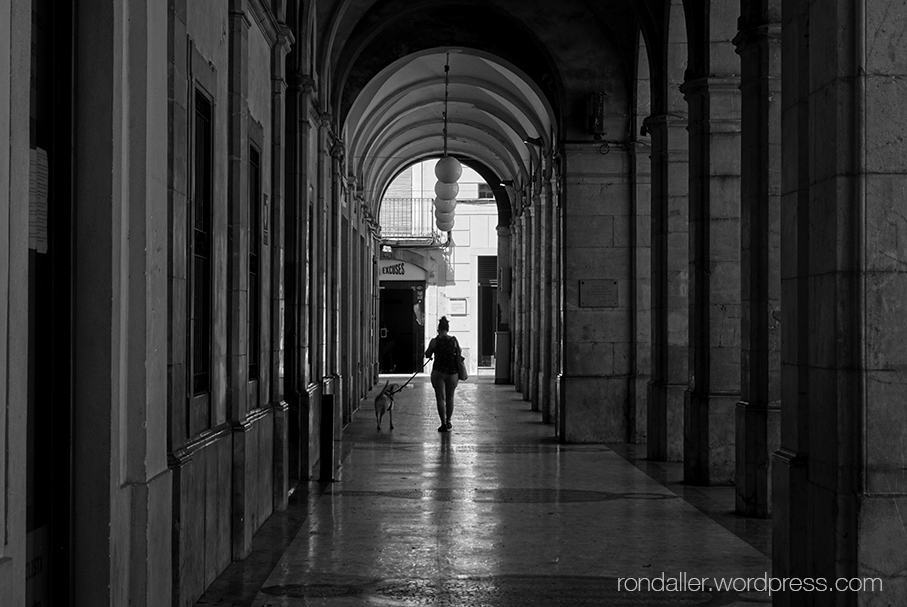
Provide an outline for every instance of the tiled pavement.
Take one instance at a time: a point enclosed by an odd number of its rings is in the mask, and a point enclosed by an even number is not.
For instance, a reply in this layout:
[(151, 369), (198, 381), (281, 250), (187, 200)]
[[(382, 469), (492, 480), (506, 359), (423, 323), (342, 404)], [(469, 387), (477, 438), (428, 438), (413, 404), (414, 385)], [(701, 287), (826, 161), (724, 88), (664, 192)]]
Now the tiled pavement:
[(367, 400), (344, 432), (340, 468), (333, 484), (312, 483), (295, 492), (288, 512), (274, 514), (255, 537), (253, 556), (234, 564), (218, 578), (198, 604), (207, 606), (390, 605), (666, 605), (751, 606), (771, 603), (766, 593), (715, 589), (711, 579), (704, 590), (691, 585), (671, 591), (630, 592), (618, 578), (647, 578), (668, 585), (689, 578), (757, 578), (770, 572), (770, 522), (733, 515), (733, 488), (696, 488), (680, 484), (680, 465), (646, 462), (643, 448), (631, 445), (561, 445), (511, 386), (494, 385), (493, 378), (473, 378), (458, 387), (452, 433), (439, 433), (434, 396), (426, 376), (420, 376), (395, 398), (395, 430), (376, 430), (371, 402)]

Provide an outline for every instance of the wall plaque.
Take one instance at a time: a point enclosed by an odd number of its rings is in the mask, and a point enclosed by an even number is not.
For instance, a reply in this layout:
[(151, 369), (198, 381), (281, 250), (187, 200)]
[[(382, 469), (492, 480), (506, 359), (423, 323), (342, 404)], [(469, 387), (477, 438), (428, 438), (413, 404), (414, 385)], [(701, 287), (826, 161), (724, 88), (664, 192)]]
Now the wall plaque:
[(618, 280), (601, 279), (589, 280), (589, 279), (579, 281), (579, 307), (602, 308), (614, 308), (618, 306)]
[(449, 310), (451, 316), (467, 316), (467, 299), (449, 299)]

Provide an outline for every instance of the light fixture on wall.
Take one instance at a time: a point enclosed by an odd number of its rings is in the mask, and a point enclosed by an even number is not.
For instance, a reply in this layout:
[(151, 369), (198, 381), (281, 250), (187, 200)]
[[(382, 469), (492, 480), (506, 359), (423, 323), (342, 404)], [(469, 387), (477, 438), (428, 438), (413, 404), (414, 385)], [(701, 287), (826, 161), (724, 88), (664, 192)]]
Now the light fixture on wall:
[(514, 180), (501, 180), (500, 183), (501, 186), (509, 187), (513, 187), (514, 185)]
[(448, 155), (448, 110), (449, 88), (449, 54), (448, 52), (445, 67), (445, 89), (443, 119), (443, 153), (442, 157), (435, 166), (435, 174), (438, 180), (435, 186), (436, 197), (434, 201), (436, 222), (438, 229), (443, 232), (449, 232), (454, 227), (454, 215), (456, 204), (456, 199), (459, 189), (457, 182), (462, 173), (462, 168), (458, 160)]
[(543, 141), (541, 137), (528, 137), (528, 136), (523, 139), (524, 143), (538, 147), (543, 147)]

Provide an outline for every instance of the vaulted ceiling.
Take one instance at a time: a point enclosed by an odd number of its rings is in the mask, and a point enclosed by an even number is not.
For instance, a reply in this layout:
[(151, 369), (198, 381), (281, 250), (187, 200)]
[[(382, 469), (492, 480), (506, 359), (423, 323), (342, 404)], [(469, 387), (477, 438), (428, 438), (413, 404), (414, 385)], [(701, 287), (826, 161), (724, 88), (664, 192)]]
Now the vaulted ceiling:
[[(341, 0), (319, 4), (318, 28), (322, 33), (320, 74), (330, 84), (326, 101), (342, 126), (348, 170), (373, 209), (388, 184), (402, 169), (421, 160), (442, 154), (446, 67), (449, 63), (448, 104), (448, 152), (481, 169), (490, 183), (509, 180), (525, 184), (531, 169), (560, 142), (587, 139), (587, 103), (590, 93), (606, 94), (609, 139), (623, 139), (628, 136), (632, 83), (638, 49), (638, 16), (632, 0), (560, 0), (556, 2), (541, 0)], [(523, 143), (528, 138), (540, 138), (541, 146)]]

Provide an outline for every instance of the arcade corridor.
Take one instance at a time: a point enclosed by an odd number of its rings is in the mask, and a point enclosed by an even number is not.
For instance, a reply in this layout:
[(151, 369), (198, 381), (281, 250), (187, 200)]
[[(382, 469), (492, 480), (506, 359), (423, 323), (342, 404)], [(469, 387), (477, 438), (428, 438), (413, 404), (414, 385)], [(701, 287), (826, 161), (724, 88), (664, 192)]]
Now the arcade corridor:
[(340, 466), (334, 484), (309, 483), (284, 513), (276, 514), (255, 537), (251, 556), (230, 566), (200, 599), (198, 606), (219, 607), (323, 605), (477, 605), (498, 606), (675, 605), (752, 606), (768, 604), (767, 593), (726, 591), (618, 592), (617, 578), (671, 576), (760, 577), (770, 572), (770, 522), (733, 515), (733, 490), (728, 487), (691, 487), (680, 484), (681, 466), (641, 461), (633, 466), (634, 445), (562, 445), (551, 439), (551, 427), (540, 423), (512, 387), (493, 384), (489, 379), (470, 380), (459, 386), (452, 433), (437, 433), (432, 391), (426, 376), (419, 377), (396, 397), (395, 430), (376, 430), (369, 398), (344, 433)]
[[(878, 580), (885, 592), (704, 596), (656, 596), (674, 604), (866, 607), (907, 606), (907, 183), (907, 0), (78, 0), (0, 0), (0, 606), (191, 607), (199, 601), (263, 605), (302, 602), (393, 604), (427, 597), (446, 603), (653, 603), (645, 597), (613, 594), (620, 576), (771, 577), (782, 580)], [(465, 383), (452, 435), (438, 437), (424, 380), (399, 396), (395, 433), (373, 430), (370, 400), (383, 372), (414, 369), (444, 316), (472, 374), (493, 373)], [(319, 493), (318, 478), (338, 461), (340, 481)], [(229, 594), (252, 577), (259, 581), (239, 601)]]

